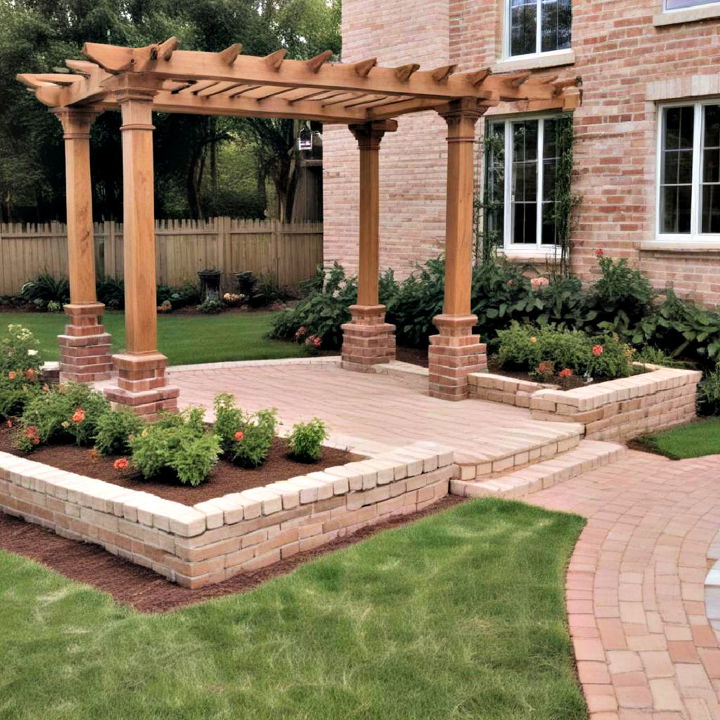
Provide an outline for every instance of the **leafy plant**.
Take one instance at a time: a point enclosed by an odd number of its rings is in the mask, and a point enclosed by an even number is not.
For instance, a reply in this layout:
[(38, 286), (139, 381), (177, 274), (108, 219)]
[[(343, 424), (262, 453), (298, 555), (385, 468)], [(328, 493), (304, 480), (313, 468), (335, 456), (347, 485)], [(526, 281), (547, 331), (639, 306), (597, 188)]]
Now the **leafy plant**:
[(130, 452), (130, 440), (142, 430), (144, 426), (143, 420), (127, 407), (114, 411), (109, 411), (100, 416), (97, 423), (96, 433), (94, 438), (95, 448), (103, 455), (124, 455)]
[(715, 416), (720, 415), (720, 367), (719, 367), (707, 373), (698, 386), (697, 395), (697, 399), (698, 413), (702, 415)]
[(182, 413), (164, 415), (156, 422), (147, 426), (130, 438), (129, 443), (132, 454), (132, 463), (146, 479), (172, 474), (180, 483), (194, 486), (199, 485), (208, 478), (221, 452), (220, 440), (215, 434), (207, 431), (203, 421), (205, 411), (195, 408)]
[(39, 349), (40, 345), (38, 341), (30, 330), (18, 324), (9, 324), (7, 328), (7, 334), (0, 338), (0, 376), (7, 378), (9, 373), (26, 376), (30, 373), (30, 379), (35, 375), (39, 375), (42, 360)]
[(250, 468), (258, 467), (266, 462), (278, 424), (277, 411), (273, 409), (266, 409), (253, 413), (246, 413), (236, 406), (234, 396), (229, 394), (220, 394), (214, 399), (215, 419), (214, 431), (219, 439), (221, 449), (231, 461)]
[(253, 286), (252, 292), (249, 297), (249, 305), (254, 308), (266, 307), (279, 302), (283, 302), (289, 298), (289, 292), (281, 287), (275, 275), (265, 273), (258, 276)]
[(68, 442), (73, 441), (80, 445), (89, 445), (96, 434), (100, 418), (109, 411), (109, 404), (102, 394), (80, 383), (67, 383), (50, 388), (47, 392), (38, 394), (30, 400), (24, 410), (19, 424), (20, 434), (18, 445), (22, 450), (29, 451), (40, 444)]
[(44, 307), (51, 302), (62, 304), (68, 303), (70, 298), (69, 287), (69, 281), (65, 278), (55, 278), (48, 273), (43, 273), (34, 280), (27, 282), (22, 286), (20, 291), (23, 298), (28, 302), (34, 303), (39, 307)]
[(112, 310), (120, 310), (124, 309), (125, 302), (124, 295), (124, 280), (107, 276), (99, 279), (96, 284), (96, 290), (98, 301), (104, 304), (107, 309)]
[(328, 436), (328, 432), (326, 424), (318, 418), (314, 418), (306, 423), (298, 423), (294, 426), (288, 441), (290, 450), (293, 457), (302, 462), (315, 462), (320, 459), (322, 452), (322, 445)]
[(219, 299), (215, 298), (208, 298), (203, 302), (196, 307), (197, 311), (206, 314), (219, 314), (224, 309), (223, 304)]

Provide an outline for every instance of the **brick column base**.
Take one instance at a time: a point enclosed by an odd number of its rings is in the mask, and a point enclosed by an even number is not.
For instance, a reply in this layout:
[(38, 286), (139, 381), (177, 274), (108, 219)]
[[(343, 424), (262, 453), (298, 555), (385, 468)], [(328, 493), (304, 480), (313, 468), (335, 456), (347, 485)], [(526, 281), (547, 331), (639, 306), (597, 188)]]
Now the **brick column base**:
[(373, 365), (390, 362), (395, 359), (395, 326), (385, 322), (385, 305), (366, 306), (355, 305), (350, 307), (352, 318), (351, 322), (343, 325), (342, 367), (346, 369), (365, 372)]
[(59, 369), (61, 381), (94, 382), (110, 378), (113, 369), (111, 357), (111, 337), (99, 322), (105, 308), (102, 303), (90, 304), (66, 304), (63, 309), (70, 319), (70, 323), (65, 326), (65, 333), (58, 336), (60, 348), (60, 362)]
[(472, 328), (477, 324), (477, 317), (473, 315), (464, 316), (440, 315), (432, 320), (440, 333), (430, 337), (430, 345), (428, 353), (429, 365), (429, 392), (432, 397), (449, 400), (462, 400), (468, 398), (468, 374), (476, 372), (487, 371), (486, 345), (479, 342), (479, 336), (472, 333)]
[(165, 373), (167, 358), (159, 353), (150, 353), (146, 354), (119, 354), (112, 357), (118, 372), (117, 385), (106, 388), (104, 392), (113, 407), (124, 406), (129, 407), (137, 414), (149, 420), (154, 419), (160, 411), (177, 412), (177, 398), (179, 394), (179, 388), (168, 385)]

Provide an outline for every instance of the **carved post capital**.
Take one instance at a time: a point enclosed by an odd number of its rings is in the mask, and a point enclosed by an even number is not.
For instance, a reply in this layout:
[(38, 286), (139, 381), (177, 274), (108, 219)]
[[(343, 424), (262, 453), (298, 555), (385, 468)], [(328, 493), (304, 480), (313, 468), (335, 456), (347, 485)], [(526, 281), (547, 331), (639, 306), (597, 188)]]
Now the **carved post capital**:
[(60, 107), (51, 111), (57, 118), (62, 125), (65, 139), (89, 139), (92, 126), (95, 120), (101, 113), (101, 111), (85, 107), (80, 108), (70, 107)]
[(477, 122), (487, 111), (488, 105), (485, 101), (475, 98), (462, 98), (452, 101), (437, 109), (438, 114), (446, 120), (449, 133), (447, 142), (475, 142), (475, 126)]
[(355, 124), (349, 125), (349, 129), (355, 137), (361, 150), (375, 150), (379, 148), (380, 143), (386, 132), (395, 132), (399, 126), (396, 120), (385, 120), (383, 121), (376, 121), (359, 124)]

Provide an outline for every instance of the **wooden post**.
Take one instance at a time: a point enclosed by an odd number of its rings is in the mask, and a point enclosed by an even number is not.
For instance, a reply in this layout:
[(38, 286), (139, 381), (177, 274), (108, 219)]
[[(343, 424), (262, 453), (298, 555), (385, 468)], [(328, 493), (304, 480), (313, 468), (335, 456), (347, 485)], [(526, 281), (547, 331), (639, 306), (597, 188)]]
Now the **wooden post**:
[(121, 108), (122, 126), (124, 229), (124, 264), (126, 353), (113, 356), (118, 373), (118, 386), (106, 389), (106, 394), (113, 403), (131, 406), (138, 414), (150, 417), (155, 416), (157, 412), (177, 409), (178, 389), (167, 386), (165, 375), (167, 360), (157, 349), (156, 270), (153, 145), (152, 104), (155, 90), (150, 88), (128, 85), (115, 93)]
[(385, 307), (379, 303), (378, 281), (379, 277), (379, 221), (380, 217), (379, 164), (379, 150), (381, 141), (386, 132), (395, 132), (399, 124), (393, 120), (388, 120), (349, 126), (358, 143), (360, 154), (358, 300), (350, 309), (352, 320), (343, 326), (342, 364), (345, 369), (367, 371), (371, 365), (389, 362), (395, 359), (395, 327), (385, 322)]
[(433, 318), (440, 334), (430, 337), (429, 362), (429, 386), (431, 396), (459, 401), (467, 397), (467, 375), (487, 369), (486, 348), (472, 332), (478, 318), (471, 313), (475, 125), (486, 109), (475, 99), (468, 98), (453, 101), (440, 111), (448, 126), (447, 208), (445, 257), (446, 261), (445, 289), (443, 314)]
[(98, 113), (91, 108), (79, 109), (66, 108), (53, 112), (63, 126), (65, 143), (68, 269), (70, 288), (70, 303), (65, 305), (64, 309), (70, 320), (59, 340), (60, 348), (60, 379), (82, 382), (91, 382), (109, 378), (112, 368), (110, 356), (110, 337), (99, 322), (105, 306), (97, 302), (94, 232), (92, 208), (92, 185), (90, 161), (90, 133), (92, 125)]

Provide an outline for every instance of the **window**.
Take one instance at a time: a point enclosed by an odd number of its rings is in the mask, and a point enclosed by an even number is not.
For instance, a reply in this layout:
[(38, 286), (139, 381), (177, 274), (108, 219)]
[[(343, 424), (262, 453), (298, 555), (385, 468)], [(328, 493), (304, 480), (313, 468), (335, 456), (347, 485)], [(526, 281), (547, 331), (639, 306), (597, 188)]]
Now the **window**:
[(720, 240), (720, 103), (715, 101), (664, 107), (661, 112), (661, 125), (659, 153), (658, 222), (658, 232), (660, 236), (694, 236), (699, 240)]
[(718, 4), (720, 0), (665, 0), (665, 10), (677, 10), (689, 8), (706, 5)]
[(559, 136), (562, 123), (570, 121), (565, 117), (535, 117), (509, 120), (489, 121), (486, 132), (485, 193), (485, 235), (510, 251), (535, 250), (540, 248), (553, 249), (556, 242), (556, 201), (555, 186), (558, 161)]
[(572, 15), (571, 0), (508, 0), (508, 36), (506, 45), (508, 57), (556, 51), (571, 48), (571, 19)]

